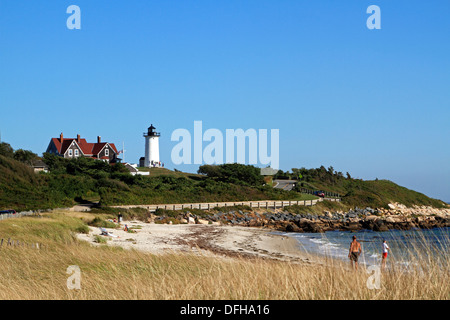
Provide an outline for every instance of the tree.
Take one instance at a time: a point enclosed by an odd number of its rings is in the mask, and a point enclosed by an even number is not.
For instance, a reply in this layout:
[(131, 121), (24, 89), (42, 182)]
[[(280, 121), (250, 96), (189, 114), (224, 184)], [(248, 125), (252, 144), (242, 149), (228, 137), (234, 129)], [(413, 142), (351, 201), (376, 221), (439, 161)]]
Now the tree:
[(13, 158), (14, 154), (14, 150), (11, 146), (10, 144), (3, 142), (1, 143), (0, 144), (0, 155), (11, 158)]
[(31, 166), (35, 160), (39, 159), (38, 155), (28, 150), (19, 149), (14, 152), (13, 158), (16, 160)]
[(130, 172), (126, 167), (124, 164), (120, 163), (115, 163), (112, 167), (111, 169), (112, 173), (130, 173)]
[(197, 174), (202, 174), (207, 176), (210, 178), (222, 178), (221, 167), (217, 165), (203, 165), (201, 166), (200, 166), (197, 172), (199, 173)]
[(251, 165), (247, 165), (235, 163), (227, 163), (229, 164), (215, 165), (203, 165), (199, 167), (198, 172), (200, 174), (204, 174), (210, 178), (229, 183), (246, 184), (255, 186), (264, 185), (264, 179), (260, 173), (260, 168)]
[(50, 172), (57, 174), (67, 173), (66, 170), (67, 165), (69, 161), (69, 160), (62, 157), (57, 156), (53, 154), (48, 153), (44, 153), (43, 156), (43, 160), (47, 165), (49, 168)]

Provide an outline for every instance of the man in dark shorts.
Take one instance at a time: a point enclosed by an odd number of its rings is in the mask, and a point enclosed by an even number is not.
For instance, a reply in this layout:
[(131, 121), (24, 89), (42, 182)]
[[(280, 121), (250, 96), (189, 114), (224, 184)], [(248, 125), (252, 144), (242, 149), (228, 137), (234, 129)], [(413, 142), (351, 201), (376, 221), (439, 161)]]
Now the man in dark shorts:
[(355, 268), (357, 271), (358, 267), (358, 260), (359, 256), (362, 252), (362, 248), (360, 243), (356, 240), (356, 236), (353, 236), (353, 240), (350, 245), (348, 258), (349, 257), (352, 268), (353, 268), (353, 261), (355, 264)]

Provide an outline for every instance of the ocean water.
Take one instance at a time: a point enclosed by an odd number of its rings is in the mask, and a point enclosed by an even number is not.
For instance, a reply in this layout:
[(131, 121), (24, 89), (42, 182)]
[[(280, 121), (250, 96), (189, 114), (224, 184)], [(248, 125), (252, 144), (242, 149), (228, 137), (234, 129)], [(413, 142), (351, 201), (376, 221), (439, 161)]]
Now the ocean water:
[(362, 230), (357, 232), (343, 231), (330, 231), (323, 233), (282, 233), (283, 235), (295, 238), (298, 242), (299, 250), (316, 255), (339, 259), (349, 262), (348, 254), (352, 236), (356, 236), (358, 241), (361, 243), (363, 251), (358, 262), (367, 266), (374, 265), (380, 265), (382, 254), (382, 247), (383, 239), (385, 239), (390, 248), (388, 256), (388, 262), (393, 262), (397, 265), (403, 265), (406, 267), (417, 260), (417, 256), (432, 258), (440, 258), (447, 257), (450, 253), (450, 228), (434, 228), (436, 229), (424, 230), (415, 229), (406, 231), (398, 230), (392, 230), (384, 232), (378, 232), (367, 230)]

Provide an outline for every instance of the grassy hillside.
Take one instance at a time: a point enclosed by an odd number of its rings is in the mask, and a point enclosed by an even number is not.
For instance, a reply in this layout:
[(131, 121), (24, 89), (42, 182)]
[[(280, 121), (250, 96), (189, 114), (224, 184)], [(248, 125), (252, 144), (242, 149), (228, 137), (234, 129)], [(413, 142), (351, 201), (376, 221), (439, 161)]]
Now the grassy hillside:
[(18, 210), (44, 208), (51, 208), (59, 206), (63, 207), (72, 204), (73, 200), (66, 198), (62, 190), (50, 190), (51, 181), (46, 177), (41, 175), (35, 174), (30, 167), (16, 160), (0, 155), (0, 209), (13, 209)]
[(295, 190), (299, 191), (303, 188), (314, 190), (321, 190), (338, 193), (342, 196), (342, 203), (345, 205), (362, 207), (366, 206), (375, 207), (386, 207), (390, 203), (396, 202), (401, 203), (407, 206), (419, 205), (430, 206), (438, 208), (442, 208), (448, 206), (443, 201), (431, 198), (423, 194), (398, 185), (391, 181), (387, 180), (369, 180), (353, 179), (348, 172), (346, 178), (342, 173), (334, 171), (332, 167), (326, 169), (322, 166), (321, 168), (313, 169), (293, 169), (297, 177), (300, 172), (301, 178)]
[(105, 206), (135, 204), (145, 204), (268, 200), (302, 200), (306, 197), (300, 193), (302, 188), (339, 193), (342, 197), (342, 207), (386, 207), (389, 203), (398, 202), (408, 206), (423, 205), (440, 208), (448, 205), (439, 200), (432, 199), (422, 194), (397, 185), (391, 181), (383, 180), (366, 181), (351, 178), (348, 172), (346, 178), (341, 172), (335, 172), (332, 168), (304, 169), (293, 169), (292, 173), (279, 172), (278, 176), (302, 177), (293, 192), (273, 188), (270, 179), (261, 177), (259, 168), (238, 164), (227, 164), (216, 166), (206, 165), (199, 167), (199, 174), (187, 173), (160, 168), (150, 168), (150, 176), (132, 176), (122, 164), (112, 165), (86, 157), (70, 160), (46, 154), (44, 160), (50, 168), (50, 174), (35, 174), (27, 164), (37, 156), (27, 151), (14, 152), (11, 148), (2, 148), (0, 152), (0, 209), (13, 209), (17, 210), (42, 209), (71, 206), (78, 202), (96, 200)]
[[(0, 156), (0, 209), (13, 209), (17, 210), (42, 209), (71, 206), (78, 202), (97, 199), (103, 205), (176, 203), (228, 201), (236, 201), (277, 199), (302, 199), (302, 195), (295, 192), (282, 191), (263, 184), (252, 184), (247, 181), (234, 178), (233, 182), (225, 180), (219, 180), (203, 175), (178, 172), (160, 168), (152, 168), (150, 176), (132, 176), (122, 165), (118, 164), (112, 166), (101, 161), (85, 158), (70, 160), (45, 154), (44, 160), (50, 168), (50, 173), (35, 174), (27, 165), (10, 157)], [(250, 166), (244, 166), (243, 170), (255, 170)]]

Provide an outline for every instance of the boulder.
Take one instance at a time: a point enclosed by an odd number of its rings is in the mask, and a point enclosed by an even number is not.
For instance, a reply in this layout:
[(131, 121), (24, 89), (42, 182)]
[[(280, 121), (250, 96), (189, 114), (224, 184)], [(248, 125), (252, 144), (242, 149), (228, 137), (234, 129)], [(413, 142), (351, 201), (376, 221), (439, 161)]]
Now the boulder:
[(359, 230), (361, 229), (361, 225), (357, 222), (351, 222), (345, 227), (347, 230), (351, 230), (354, 231)]
[(413, 228), (417, 228), (417, 226), (411, 221), (407, 221), (406, 223), (408, 230)]
[(347, 215), (348, 218), (357, 218), (357, 214), (354, 212), (349, 212)]
[(384, 223), (378, 224), (379, 223), (375, 223), (373, 227), (373, 230), (376, 231), (388, 231), (389, 229)]
[(298, 227), (298, 226), (293, 223), (288, 223), (286, 226), (285, 231), (288, 232), (302, 232), (302, 229)]
[(255, 220), (250, 220), (252, 221), (248, 222), (248, 226), (251, 227), (259, 227), (264, 225), (264, 222), (263, 221), (254, 219)]
[(207, 225), (211, 223), (207, 220), (202, 219), (198, 219), (198, 224), (202, 224)]
[(187, 219), (187, 223), (190, 224), (195, 224), (195, 219), (192, 217), (188, 217)]
[(390, 203), (389, 205), (388, 203), (388, 207), (393, 210), (395, 210), (397, 207), (393, 204)]
[(314, 222), (309, 222), (305, 224), (304, 227), (300, 227), (307, 232), (316, 233), (323, 233), (324, 231), (324, 230), (321, 224)]

